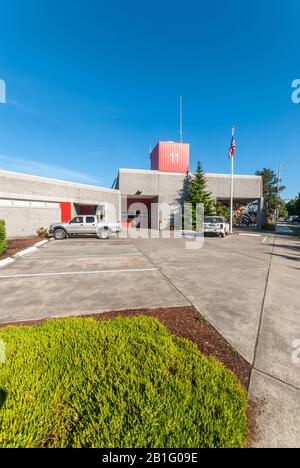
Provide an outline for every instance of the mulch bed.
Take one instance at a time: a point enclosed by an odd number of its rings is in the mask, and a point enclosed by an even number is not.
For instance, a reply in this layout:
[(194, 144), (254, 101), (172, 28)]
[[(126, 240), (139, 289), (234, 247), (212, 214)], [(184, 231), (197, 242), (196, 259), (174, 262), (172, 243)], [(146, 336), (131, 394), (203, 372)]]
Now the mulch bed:
[(23, 238), (17, 239), (7, 240), (7, 248), (6, 252), (2, 255), (0, 256), (0, 260), (10, 257), (20, 251), (30, 247), (37, 243), (40, 239), (36, 237), (26, 237), (28, 238)]
[[(193, 306), (187, 306), (183, 307), (178, 307), (116, 311), (94, 314), (85, 315), (82, 317), (91, 317), (98, 321), (111, 319), (118, 317), (144, 315), (154, 317), (158, 319), (174, 334), (180, 337), (188, 338), (196, 344), (201, 352), (208, 356), (213, 356), (223, 363), (226, 368), (233, 372), (247, 391), (249, 387), (250, 377), (252, 367), (226, 340), (208, 321), (204, 319), (198, 311)], [(248, 439), (247, 446), (250, 447), (255, 439), (256, 441), (258, 431), (257, 426), (257, 417), (260, 411), (259, 402), (249, 401), (248, 408)], [(39, 325), (45, 322), (47, 319), (36, 321), (30, 321), (13, 323), (12, 325), (18, 325), (22, 326), (29, 325)], [(0, 328), (6, 326), (11, 324), (0, 324)]]

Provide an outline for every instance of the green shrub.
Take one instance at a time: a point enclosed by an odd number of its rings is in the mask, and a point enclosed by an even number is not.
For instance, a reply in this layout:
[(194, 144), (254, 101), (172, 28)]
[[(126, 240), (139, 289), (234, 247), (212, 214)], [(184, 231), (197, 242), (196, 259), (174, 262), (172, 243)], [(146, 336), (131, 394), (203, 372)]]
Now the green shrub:
[(2, 395), (2, 408), (0, 412), (0, 447), (7, 447), (177, 447), (244, 447), (246, 437), (246, 393), (233, 374), (227, 371), (217, 360), (203, 356), (190, 340), (173, 337), (157, 319), (141, 316), (132, 318), (121, 318), (100, 322), (90, 319), (72, 318), (60, 320), (52, 320), (39, 327), (8, 327), (0, 330), (0, 337), (6, 344), (6, 363), (0, 365), (0, 391)]
[(6, 237), (5, 222), (2, 220), (0, 220), (0, 254), (1, 256), (5, 252), (7, 248)]

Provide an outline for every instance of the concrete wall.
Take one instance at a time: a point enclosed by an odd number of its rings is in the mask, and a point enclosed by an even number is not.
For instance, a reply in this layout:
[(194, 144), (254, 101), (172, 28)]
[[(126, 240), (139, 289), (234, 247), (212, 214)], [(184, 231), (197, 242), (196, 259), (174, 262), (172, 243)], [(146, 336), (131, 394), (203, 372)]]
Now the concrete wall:
[[(127, 194), (134, 195), (138, 191), (142, 192), (141, 196), (159, 195), (159, 201), (171, 203), (179, 198), (187, 174), (168, 173), (164, 173), (156, 171), (146, 171), (138, 170), (120, 169), (118, 179), (118, 187), (123, 194)], [(246, 176), (234, 175), (234, 198), (245, 200), (250, 200), (257, 199), (262, 197), (262, 178), (258, 176)], [(218, 199), (230, 199), (230, 175), (224, 174), (212, 174), (206, 173), (207, 183), (207, 190), (211, 192), (214, 197)]]
[[(263, 195), (262, 179), (260, 176), (256, 176), (234, 175), (234, 198), (245, 200), (249, 199), (250, 200), (261, 198)], [(211, 174), (206, 174), (207, 182), (207, 190), (211, 192), (218, 200), (226, 199), (230, 198), (230, 194), (231, 176), (226, 174)]]
[[(0, 219), (4, 219), (6, 223), (8, 237), (17, 237), (35, 235), (38, 228), (41, 227), (49, 228), (50, 224), (61, 221), (60, 202), (68, 202), (90, 205), (113, 204), (117, 214), (117, 222), (120, 218), (120, 191), (57, 180), (4, 171), (0, 171)], [(74, 215), (75, 213), (72, 205), (72, 211)]]
[[(21, 206), (17, 204), (9, 206), (3, 206), (3, 200), (0, 199), (0, 219), (4, 219), (6, 224), (6, 233), (8, 238), (15, 237), (20, 237), (36, 235), (36, 230), (40, 227), (49, 228), (49, 225), (60, 220), (60, 205), (56, 203), (45, 203), (40, 207), (34, 206), (30, 206), (31, 202), (27, 202), (27, 206)], [(39, 205), (42, 205), (41, 201)]]
[(25, 199), (30, 200), (53, 201), (61, 202), (66, 201), (75, 202), (79, 202), (83, 204), (93, 204), (97, 205), (100, 202), (112, 202), (117, 204), (119, 199), (119, 192), (115, 190), (57, 180), (4, 171), (0, 171), (0, 198)]
[[(144, 197), (150, 197), (158, 194), (158, 200), (159, 204), (165, 203), (169, 205), (172, 211), (174, 210), (174, 204), (184, 200), (186, 192), (185, 188), (186, 174), (178, 173), (165, 173), (157, 171), (141, 170), (120, 169), (117, 182), (117, 186), (121, 191), (123, 195), (137, 196)], [(257, 218), (259, 227), (261, 225), (262, 185), (262, 178), (258, 176), (254, 176), (234, 175), (234, 201), (240, 203), (246, 204), (255, 200), (259, 200), (258, 213)], [(231, 176), (226, 174), (214, 174), (206, 173), (207, 185), (207, 190), (211, 192), (214, 198), (221, 201), (229, 200), (230, 196)], [(159, 225), (162, 230), (169, 225), (170, 214), (160, 210), (159, 217)]]

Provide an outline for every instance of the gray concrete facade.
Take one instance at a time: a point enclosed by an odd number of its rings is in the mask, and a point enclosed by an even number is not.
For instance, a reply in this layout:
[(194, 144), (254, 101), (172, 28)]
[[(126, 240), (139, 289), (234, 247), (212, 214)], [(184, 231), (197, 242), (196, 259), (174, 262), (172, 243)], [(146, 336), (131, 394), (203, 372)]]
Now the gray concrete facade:
[[(173, 206), (184, 199), (184, 189), (187, 178), (187, 173), (182, 173), (162, 172), (151, 170), (142, 170), (120, 169), (118, 175), (116, 186), (121, 192), (123, 196), (125, 195), (131, 198), (141, 199), (158, 197), (158, 203)], [(245, 205), (257, 202), (257, 213), (256, 217), (257, 227), (261, 227), (262, 221), (263, 199), (263, 193), (262, 176), (234, 175), (234, 202), (238, 204)], [(206, 173), (207, 189), (217, 201), (225, 202), (230, 200), (231, 178), (230, 174), (218, 174)], [(158, 228), (163, 229), (167, 227), (169, 220), (162, 215), (158, 215), (156, 221), (152, 215), (152, 229)]]
[[(141, 192), (141, 196), (153, 196), (158, 195), (161, 201), (171, 202), (177, 199), (184, 185), (184, 181), (187, 176), (185, 173), (180, 173), (162, 172), (150, 170), (142, 170), (120, 169), (118, 174), (117, 187), (123, 194), (134, 195), (138, 192)], [(262, 177), (258, 176), (234, 175), (234, 198), (241, 200), (254, 200), (263, 197)], [(207, 189), (217, 200), (230, 199), (230, 180), (231, 178), (229, 174), (218, 174), (206, 173), (207, 185)]]
[(76, 215), (74, 204), (89, 205), (97, 206), (104, 203), (111, 203), (115, 208), (117, 221), (120, 217), (120, 191), (109, 189), (52, 179), (5, 171), (0, 171), (0, 219), (4, 219), (6, 223), (7, 237), (19, 237), (36, 235), (36, 230), (40, 227), (49, 228), (49, 224), (61, 221), (61, 214), (60, 203), (65, 202), (71, 203), (71, 216)]

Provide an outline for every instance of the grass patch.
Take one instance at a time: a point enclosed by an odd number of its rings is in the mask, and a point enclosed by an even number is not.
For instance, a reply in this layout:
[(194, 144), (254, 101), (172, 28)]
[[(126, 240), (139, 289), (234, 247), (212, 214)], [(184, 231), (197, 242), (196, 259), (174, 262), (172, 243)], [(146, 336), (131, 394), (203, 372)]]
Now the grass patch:
[(6, 342), (6, 363), (0, 365), (0, 386), (2, 406), (0, 410), (0, 447), (221, 447), (244, 447), (247, 434), (246, 406), (247, 402), (246, 393), (234, 375), (228, 371), (216, 360), (202, 355), (191, 341), (171, 335), (157, 319), (142, 316), (97, 322), (92, 319), (71, 318), (49, 321), (38, 327), (8, 327), (0, 330), (0, 338)]

